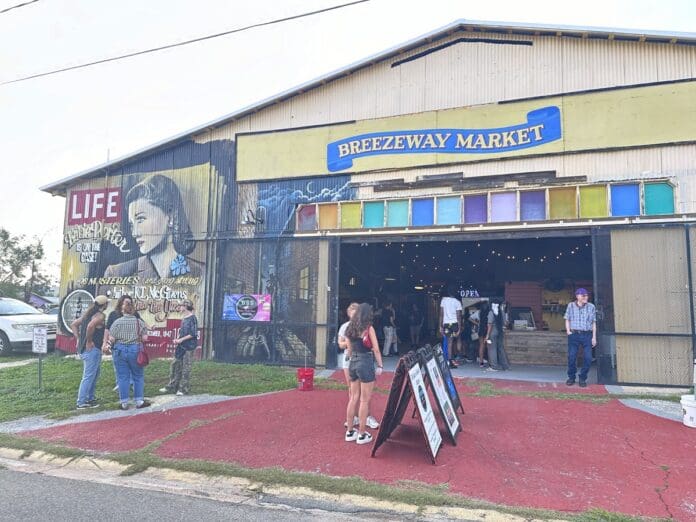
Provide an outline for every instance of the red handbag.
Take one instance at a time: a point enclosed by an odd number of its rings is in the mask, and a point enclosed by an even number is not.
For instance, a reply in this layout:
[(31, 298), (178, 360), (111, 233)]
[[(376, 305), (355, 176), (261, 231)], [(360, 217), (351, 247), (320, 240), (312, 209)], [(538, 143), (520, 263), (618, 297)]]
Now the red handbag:
[(366, 329), (362, 337), (362, 343), (365, 348), (373, 348), (372, 343), (369, 334), (369, 329), (370, 328)]
[(140, 320), (136, 318), (137, 331), (137, 335), (140, 341), (141, 341), (140, 345), (140, 349), (137, 355), (136, 362), (140, 367), (146, 367), (149, 363), (149, 357), (145, 349), (144, 345), (142, 341), (140, 329)]

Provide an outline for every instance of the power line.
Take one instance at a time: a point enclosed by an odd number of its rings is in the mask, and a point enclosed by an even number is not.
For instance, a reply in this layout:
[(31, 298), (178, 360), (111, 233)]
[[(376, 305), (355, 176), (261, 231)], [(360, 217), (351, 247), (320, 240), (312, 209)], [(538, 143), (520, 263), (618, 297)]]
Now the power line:
[(219, 33), (196, 38), (181, 42), (148, 49), (117, 56), (77, 65), (40, 73), (0, 83), (0, 86), (10, 84), (69, 71), (124, 59), (191, 44), (224, 36), (256, 28), (280, 23), (319, 14), (370, 1), (371, 0), (357, 0), (352, 2), (301, 14), (259, 23)]
[(16, 9), (35, 3), (39, 1), (40, 0), (31, 0), (26, 2), (0, 10), (0, 14), (1, 14), (5, 13), (14, 9)]

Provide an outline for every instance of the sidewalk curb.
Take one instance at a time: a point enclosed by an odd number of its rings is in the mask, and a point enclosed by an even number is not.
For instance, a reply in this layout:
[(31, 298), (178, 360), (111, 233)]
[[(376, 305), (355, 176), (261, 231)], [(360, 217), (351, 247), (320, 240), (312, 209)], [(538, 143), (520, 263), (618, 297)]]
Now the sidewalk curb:
[[(88, 480), (106, 484), (195, 497), (236, 504), (242, 503), (296, 509), (298, 503), (303, 501), (324, 506), (327, 510), (351, 512), (371, 512), (421, 520), (479, 520), (489, 522), (533, 522), (537, 520), (547, 522), (563, 522), (564, 519), (535, 519), (489, 509), (439, 506), (421, 506), (399, 502), (394, 502), (356, 495), (327, 493), (304, 487), (295, 487), (268, 485), (239, 477), (203, 474), (164, 468), (150, 468), (134, 475), (126, 476), (120, 474), (129, 467), (106, 458), (87, 456), (72, 458), (59, 457), (42, 451), (35, 451), (29, 454), (23, 450), (0, 447), (0, 466), (17, 472), (36, 473), (75, 480)], [(343, 511), (340, 506), (351, 506)]]

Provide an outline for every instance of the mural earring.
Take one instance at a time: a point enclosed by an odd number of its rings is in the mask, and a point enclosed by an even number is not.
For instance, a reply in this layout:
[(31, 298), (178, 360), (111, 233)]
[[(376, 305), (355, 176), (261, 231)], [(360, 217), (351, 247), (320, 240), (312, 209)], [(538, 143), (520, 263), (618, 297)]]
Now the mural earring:
[(179, 254), (171, 261), (169, 269), (172, 277), (174, 277), (190, 273), (191, 269), (186, 259), (183, 255)]

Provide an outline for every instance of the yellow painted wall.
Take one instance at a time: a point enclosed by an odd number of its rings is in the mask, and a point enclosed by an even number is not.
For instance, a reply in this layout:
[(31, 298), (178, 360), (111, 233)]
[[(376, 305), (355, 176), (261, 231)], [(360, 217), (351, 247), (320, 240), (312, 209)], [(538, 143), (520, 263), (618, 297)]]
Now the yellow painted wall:
[[(693, 141), (696, 136), (696, 82), (679, 83), (622, 89), (577, 95), (570, 95), (504, 104), (490, 104), (361, 121), (351, 123), (259, 134), (237, 134), (237, 181), (248, 181), (352, 173), (389, 168), (401, 168), (425, 165), (460, 163), (487, 159), (570, 152), (618, 147), (634, 147), (657, 144)], [(326, 145), (337, 140), (370, 132), (449, 128), (487, 129), (524, 123), (528, 111), (554, 105), (560, 107), (562, 123), (562, 139), (535, 147), (513, 151), (484, 154), (392, 154), (356, 158), (352, 168), (329, 174), (326, 163)]]

